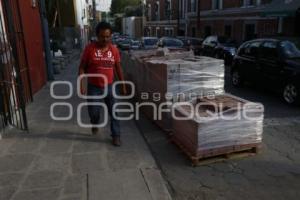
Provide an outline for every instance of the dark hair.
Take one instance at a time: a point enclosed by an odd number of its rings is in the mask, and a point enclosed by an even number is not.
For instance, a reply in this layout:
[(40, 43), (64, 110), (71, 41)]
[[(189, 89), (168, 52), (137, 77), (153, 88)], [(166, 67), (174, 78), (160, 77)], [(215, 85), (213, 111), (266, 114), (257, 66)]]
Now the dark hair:
[(112, 33), (112, 28), (110, 24), (104, 21), (100, 22), (99, 22), (96, 27), (96, 30), (95, 30), (97, 37), (98, 35), (101, 30), (104, 30), (109, 29)]

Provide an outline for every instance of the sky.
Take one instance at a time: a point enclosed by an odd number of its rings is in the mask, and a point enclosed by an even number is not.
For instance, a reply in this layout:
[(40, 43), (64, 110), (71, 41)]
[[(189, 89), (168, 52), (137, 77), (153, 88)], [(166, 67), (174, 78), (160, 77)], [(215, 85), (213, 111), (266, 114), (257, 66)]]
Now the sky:
[(97, 5), (99, 10), (104, 12), (108, 12), (110, 8), (111, 2), (111, 0), (96, 0)]

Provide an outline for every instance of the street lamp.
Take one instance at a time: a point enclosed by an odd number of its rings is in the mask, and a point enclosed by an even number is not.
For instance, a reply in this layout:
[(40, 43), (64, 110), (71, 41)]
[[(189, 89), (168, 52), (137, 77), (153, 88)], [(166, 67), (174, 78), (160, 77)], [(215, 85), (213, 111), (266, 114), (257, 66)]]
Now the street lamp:
[(142, 0), (140, 1), (141, 3), (141, 9), (142, 13), (141, 26), (141, 35), (143, 38), (144, 34), (144, 27), (145, 21), (144, 23), (145, 14), (145, 10), (146, 0)]

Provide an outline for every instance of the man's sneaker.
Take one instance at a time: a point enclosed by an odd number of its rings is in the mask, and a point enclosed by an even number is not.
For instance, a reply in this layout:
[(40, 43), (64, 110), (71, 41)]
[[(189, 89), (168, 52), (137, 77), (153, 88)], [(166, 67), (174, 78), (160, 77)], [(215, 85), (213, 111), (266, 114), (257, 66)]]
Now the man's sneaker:
[(119, 146), (117, 147), (121, 146), (121, 143), (120, 136), (113, 136), (112, 140), (112, 144), (115, 146)]
[(92, 135), (96, 135), (98, 132), (98, 128), (97, 127), (93, 127), (92, 130)]

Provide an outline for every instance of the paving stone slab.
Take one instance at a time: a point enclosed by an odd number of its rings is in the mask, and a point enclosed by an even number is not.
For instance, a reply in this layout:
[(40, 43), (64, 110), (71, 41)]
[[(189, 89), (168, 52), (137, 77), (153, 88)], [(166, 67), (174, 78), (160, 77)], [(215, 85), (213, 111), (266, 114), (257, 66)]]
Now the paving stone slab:
[(114, 172), (105, 172), (89, 173), (89, 200), (97, 200), (101, 199), (110, 200), (152, 200), (151, 195), (147, 186), (140, 170), (138, 169), (133, 169), (129, 170), (125, 170)]
[(0, 189), (0, 199), (3, 200), (7, 200), (11, 199), (11, 198), (16, 191), (17, 190), (16, 187), (8, 187)]
[(13, 200), (58, 200), (59, 198), (60, 193), (60, 189), (59, 188), (55, 188), (53, 189), (48, 189), (23, 191), (19, 191), (12, 199)]
[(68, 195), (74, 195), (79, 194), (79, 195), (83, 193), (83, 189), (86, 185), (86, 176), (82, 175), (71, 175), (73, 176), (68, 176), (64, 184), (64, 187), (63, 194), (67, 196)]
[(63, 153), (64, 154), (58, 154), (42, 155), (38, 155), (36, 160), (34, 162), (32, 169), (32, 171), (42, 171), (46, 170), (55, 171), (61, 171), (68, 172), (70, 167), (71, 158), (71, 154), (67, 154)]
[(62, 172), (45, 170), (46, 171), (42, 171), (34, 172), (33, 173), (28, 175), (22, 187), (25, 190), (32, 190), (38, 188), (43, 188), (58, 187), (61, 185), (63, 178), (64, 174)]
[(84, 174), (89, 173), (95, 171), (99, 171), (107, 169), (106, 165), (105, 164), (105, 159), (104, 154), (103, 154), (100, 152), (96, 152), (94, 153), (78, 154), (74, 154), (72, 157), (72, 161), (71, 165), (72, 171), (74, 174), (79, 174), (77, 173)]
[(29, 167), (36, 156), (32, 154), (20, 154), (18, 155), (8, 155), (0, 157), (0, 174), (2, 173), (15, 172), (19, 172), (26, 171)]
[(17, 187), (19, 184), (24, 175), (23, 173), (8, 173), (4, 174), (0, 174), (0, 188), (9, 187)]

